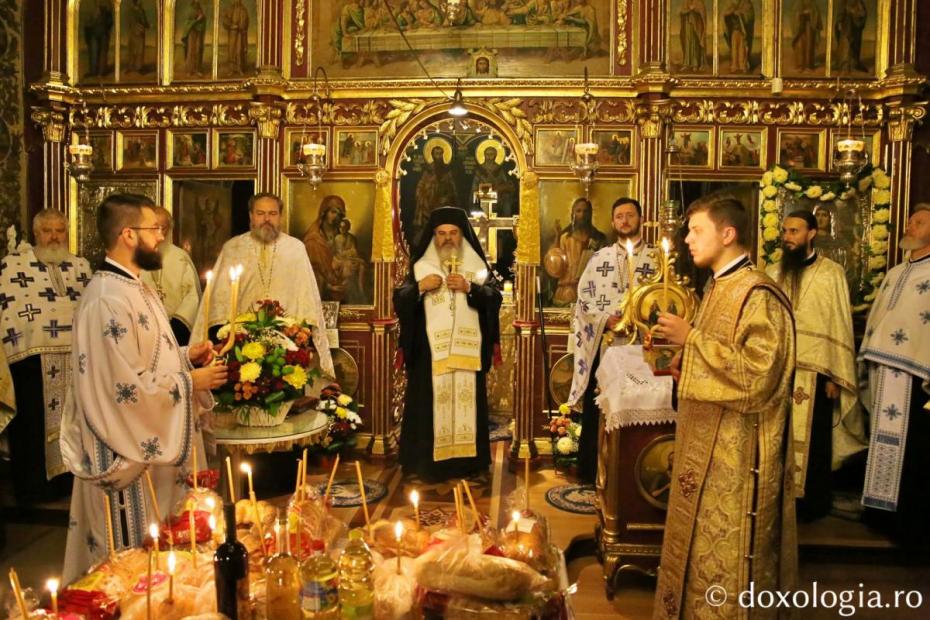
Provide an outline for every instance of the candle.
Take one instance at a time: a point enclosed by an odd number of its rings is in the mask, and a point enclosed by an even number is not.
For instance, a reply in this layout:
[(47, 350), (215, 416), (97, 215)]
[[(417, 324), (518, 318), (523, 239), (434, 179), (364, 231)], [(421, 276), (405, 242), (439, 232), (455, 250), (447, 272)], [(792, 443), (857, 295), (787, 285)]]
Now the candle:
[(304, 463), (301, 459), (297, 459), (297, 472), (294, 493), (294, 500), (298, 502), (301, 501), (301, 492), (302, 472)]
[[(152, 507), (155, 514), (156, 522), (160, 523), (162, 520), (156, 494), (153, 483), (150, 470), (148, 468), (145, 473), (146, 480), (152, 504)], [(168, 532), (169, 539), (169, 543), (173, 543), (172, 539), (173, 535), (170, 528)]]
[[(302, 469), (301, 486), (304, 487), (307, 485), (307, 473), (308, 453), (308, 449), (304, 448), (302, 455)], [(302, 491), (302, 497), (305, 493), (305, 491)]]
[(415, 521), (417, 529), (421, 528), (420, 527), (420, 523), (419, 502), (420, 498), (417, 490), (413, 490), (410, 494), (410, 499), (414, 507)]
[(153, 576), (153, 557), (151, 549), (148, 556), (147, 580), (146, 595), (146, 612), (147, 620), (152, 620), (151, 596)]
[(209, 338), (209, 312), (212, 290), (213, 270), (208, 270), (206, 274), (206, 284), (203, 299), (203, 335), (202, 339), (205, 343)]
[(195, 567), (197, 563), (196, 556), (196, 534), (194, 510), (195, 505), (192, 501), (188, 501), (188, 520), (190, 540), (190, 547), (192, 558), (192, 562)]
[(228, 479), (229, 493), (231, 503), (235, 504), (236, 500), (235, 488), (230, 456), (226, 456), (225, 460)]
[(197, 453), (196, 442), (192, 444), (192, 469), (193, 487), (196, 492), (198, 489), (198, 483), (197, 478), (198, 470)]
[(51, 595), (51, 599), (52, 609), (53, 615), (57, 618), (59, 613), (58, 606), (58, 593), (59, 581), (53, 578), (48, 580), (46, 586), (49, 591)]
[(529, 481), (530, 473), (530, 457), (528, 452), (525, 462), (525, 509), (529, 511), (529, 495), (530, 479)]
[(153, 547), (155, 555), (155, 560), (156, 566), (158, 566), (159, 560), (159, 529), (158, 524), (152, 523), (149, 528), (149, 532), (151, 537), (153, 541)]
[(510, 528), (513, 532), (514, 540), (518, 539), (518, 524), (521, 518), (521, 513), (517, 510), (512, 510), (512, 519)]
[(478, 525), (479, 529), (481, 528), (481, 524), (480, 513), (479, 513), (468, 483), (467, 480), (461, 480), (462, 484), (468, 499), (470, 505), (476, 525)]
[(667, 238), (662, 238), (663, 262), (663, 303), (662, 310), (667, 311), (669, 306), (668, 301), (669, 257), (670, 259), (670, 245)]
[(330, 492), (331, 487), (333, 483), (339, 463), (340, 459), (340, 455), (337, 453), (330, 476), (324, 493), (323, 502), (324, 506), (326, 506), (327, 502)]
[(252, 469), (249, 463), (243, 462), (240, 466), (240, 470), (247, 475), (248, 486), (248, 490), (250, 497), (254, 494), (254, 490), (252, 473)]
[(176, 557), (173, 549), (169, 554), (167, 560), (167, 568), (169, 576), (169, 589), (167, 601), (169, 604), (173, 603), (173, 590), (174, 576), (176, 569)]
[(20, 609), (21, 614), (24, 620), (28, 620), (30, 616), (23, 596), (22, 589), (18, 576), (15, 569), (11, 568), (9, 572), (9, 577), (16, 601)]
[(633, 250), (633, 243), (627, 238), (625, 246), (627, 257), (629, 276), (629, 294), (632, 294), (634, 287), (635, 261)]
[(363, 511), (368, 532), (370, 539), (372, 535), (366, 495), (360, 462), (356, 460), (356, 470), (360, 494), (362, 501)]
[(210, 535), (212, 541), (214, 534), (216, 529), (217, 525), (216, 517), (211, 514), (208, 519), (208, 525), (210, 529)]
[(115, 554), (115, 544), (111, 510), (110, 499), (108, 493), (104, 491), (103, 494), (104, 498), (105, 514), (106, 520), (107, 538), (110, 551), (109, 555), (112, 560)]
[(403, 524), (399, 519), (395, 524), (394, 528), (396, 541), (397, 545), (397, 551), (396, 570), (398, 575), (401, 574), (401, 555), (402, 547), (401, 543), (403, 534)]
[(235, 341), (236, 323), (236, 319), (238, 315), (238, 302), (239, 280), (243, 269), (240, 264), (229, 269), (229, 277), (231, 282), (230, 293), (230, 304), (229, 331), (226, 343), (219, 354), (224, 355), (233, 347)]

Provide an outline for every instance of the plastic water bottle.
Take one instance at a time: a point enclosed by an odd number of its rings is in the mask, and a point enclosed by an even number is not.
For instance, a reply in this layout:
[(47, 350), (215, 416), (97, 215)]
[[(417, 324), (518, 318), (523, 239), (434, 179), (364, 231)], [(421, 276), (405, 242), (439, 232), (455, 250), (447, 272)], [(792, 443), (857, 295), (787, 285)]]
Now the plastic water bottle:
[(339, 587), (340, 617), (344, 620), (373, 620), (373, 593), (372, 576), (373, 562), (371, 553), (363, 538), (363, 532), (359, 529), (355, 529), (349, 532), (349, 541), (339, 561)]

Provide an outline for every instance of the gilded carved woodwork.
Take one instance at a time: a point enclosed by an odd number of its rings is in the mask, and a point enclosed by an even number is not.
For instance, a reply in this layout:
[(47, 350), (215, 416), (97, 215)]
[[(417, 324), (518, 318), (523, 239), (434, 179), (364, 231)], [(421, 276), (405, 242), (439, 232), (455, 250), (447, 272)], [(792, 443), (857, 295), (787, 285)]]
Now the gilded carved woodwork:
[(282, 111), (279, 107), (259, 102), (252, 102), (248, 110), (249, 119), (253, 120), (258, 128), (259, 137), (263, 139), (274, 139), (278, 137), (281, 121)]
[(65, 132), (64, 114), (60, 111), (55, 109), (43, 107), (33, 107), (30, 118), (41, 129), (45, 142), (59, 143), (63, 141)]
[(926, 106), (928, 102), (920, 102), (915, 104), (889, 107), (888, 118), (888, 134), (891, 142), (898, 142), (911, 141), (913, 134), (913, 130), (916, 124), (921, 122), (927, 113)]
[(296, 26), (294, 34), (294, 40), (295, 58), (297, 66), (302, 66), (304, 62), (305, 46), (307, 7), (307, 0), (296, 0), (295, 14), (296, 22)]
[(161, 105), (140, 104), (136, 105), (110, 105), (88, 106), (86, 110), (72, 107), (69, 111), (69, 125), (76, 127), (89, 127), (103, 129), (140, 129), (214, 127), (237, 127), (248, 126), (252, 124), (250, 113), (251, 106), (247, 103), (226, 103), (209, 105), (199, 104)]
[(642, 137), (646, 139), (656, 139), (661, 136), (665, 121), (671, 114), (672, 108), (670, 100), (658, 100), (636, 105), (636, 121), (640, 128)]
[(628, 47), (627, 36), (627, 28), (628, 0), (618, 0), (617, 5), (617, 45), (616, 49), (617, 55), (617, 64), (623, 66), (627, 66), (627, 51)]

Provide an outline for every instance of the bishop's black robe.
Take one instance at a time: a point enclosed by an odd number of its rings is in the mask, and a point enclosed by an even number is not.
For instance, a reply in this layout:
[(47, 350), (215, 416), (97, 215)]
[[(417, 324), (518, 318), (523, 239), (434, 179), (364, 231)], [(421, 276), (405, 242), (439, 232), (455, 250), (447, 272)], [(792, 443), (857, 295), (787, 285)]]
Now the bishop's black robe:
[(395, 290), (393, 300), (395, 309), (400, 321), (400, 347), (407, 372), (407, 386), (401, 430), (399, 460), (404, 472), (415, 474), (428, 483), (462, 477), (486, 471), (490, 463), (490, 449), (486, 374), (491, 367), (496, 347), (499, 343), (499, 312), (502, 301), (501, 293), (494, 286), (472, 284), (467, 299), (469, 306), (478, 311), (482, 338), (481, 349), (481, 370), (476, 373), (476, 456), (471, 458), (454, 458), (436, 462), (433, 458), (433, 396), (431, 352), (427, 334), (423, 299), (413, 278), (408, 278), (405, 284)]

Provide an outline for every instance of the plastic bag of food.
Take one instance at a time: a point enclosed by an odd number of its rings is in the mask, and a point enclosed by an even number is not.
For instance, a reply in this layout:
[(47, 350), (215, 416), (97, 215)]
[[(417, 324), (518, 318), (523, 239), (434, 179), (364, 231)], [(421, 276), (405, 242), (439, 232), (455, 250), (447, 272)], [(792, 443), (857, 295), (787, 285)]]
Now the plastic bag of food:
[(416, 588), (416, 580), (414, 576), (414, 560), (407, 557), (401, 557), (400, 572), (397, 571), (397, 561), (395, 557), (383, 561), (373, 569), (374, 601), (375, 617), (379, 620), (405, 620), (413, 618), (414, 592)]

